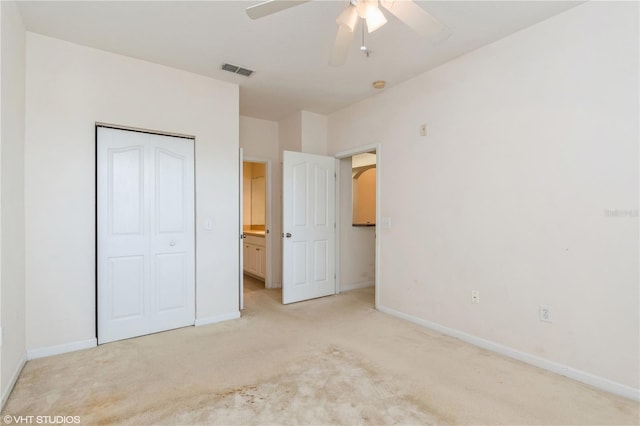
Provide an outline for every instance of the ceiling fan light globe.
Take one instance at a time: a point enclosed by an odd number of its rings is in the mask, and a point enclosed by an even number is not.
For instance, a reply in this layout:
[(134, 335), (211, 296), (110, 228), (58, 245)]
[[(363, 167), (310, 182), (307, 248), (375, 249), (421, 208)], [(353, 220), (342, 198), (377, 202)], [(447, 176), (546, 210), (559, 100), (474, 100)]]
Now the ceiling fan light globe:
[(378, 29), (386, 24), (387, 20), (381, 10), (377, 8), (370, 12), (366, 19), (368, 32), (370, 33)]
[(378, 0), (358, 0), (355, 7), (356, 7), (357, 13), (360, 18), (365, 19), (369, 16), (371, 10), (378, 8)]
[(342, 11), (336, 20), (337, 26), (345, 26), (349, 28), (352, 32), (354, 31), (358, 21), (358, 14), (355, 6), (350, 4), (347, 8)]

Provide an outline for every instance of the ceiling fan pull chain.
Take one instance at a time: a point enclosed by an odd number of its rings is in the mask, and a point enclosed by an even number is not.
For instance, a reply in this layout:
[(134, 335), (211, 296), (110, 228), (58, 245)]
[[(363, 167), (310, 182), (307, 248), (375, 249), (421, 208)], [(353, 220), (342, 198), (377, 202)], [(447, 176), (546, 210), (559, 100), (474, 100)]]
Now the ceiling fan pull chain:
[[(371, 52), (366, 46), (365, 43), (365, 22), (362, 22), (362, 26), (361, 24), (362, 30), (362, 41), (360, 49), (366, 56), (367, 57), (369, 57)], [(362, 18), (361, 19), (362, 21), (366, 21)]]

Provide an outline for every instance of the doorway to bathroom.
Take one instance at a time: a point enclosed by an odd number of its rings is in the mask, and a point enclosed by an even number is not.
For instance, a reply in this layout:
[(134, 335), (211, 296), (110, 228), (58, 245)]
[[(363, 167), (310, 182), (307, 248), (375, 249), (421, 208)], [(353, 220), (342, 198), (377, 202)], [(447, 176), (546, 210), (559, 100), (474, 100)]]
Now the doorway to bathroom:
[[(270, 287), (270, 280), (271, 276), (270, 265), (271, 254), (269, 248), (270, 235), (269, 224), (269, 210), (270, 206), (269, 187), (270, 181), (269, 176), (270, 162), (249, 158), (243, 158), (242, 165), (242, 213), (241, 217), (242, 233), (242, 282), (246, 283), (247, 291)], [(242, 310), (244, 303), (245, 285), (241, 285), (240, 304)]]

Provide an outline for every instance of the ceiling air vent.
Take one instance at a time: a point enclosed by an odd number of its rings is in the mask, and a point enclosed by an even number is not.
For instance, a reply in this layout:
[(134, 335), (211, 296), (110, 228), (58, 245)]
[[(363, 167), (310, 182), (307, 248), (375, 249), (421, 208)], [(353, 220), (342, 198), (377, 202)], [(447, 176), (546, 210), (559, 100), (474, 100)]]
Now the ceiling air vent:
[(227, 71), (241, 75), (248, 77), (252, 75), (254, 71), (252, 70), (233, 65), (231, 64), (226, 63), (222, 65), (221, 69)]

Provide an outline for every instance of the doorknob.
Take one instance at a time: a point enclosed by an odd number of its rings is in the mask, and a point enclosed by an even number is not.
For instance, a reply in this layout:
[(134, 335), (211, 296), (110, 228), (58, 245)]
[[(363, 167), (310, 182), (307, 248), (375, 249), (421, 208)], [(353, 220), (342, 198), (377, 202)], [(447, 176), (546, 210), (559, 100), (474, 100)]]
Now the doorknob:
[(286, 238), (291, 238), (292, 234), (290, 233), (286, 233)]
[(175, 246), (176, 242), (175, 244), (175, 241), (170, 241), (169, 245), (171, 246)]

